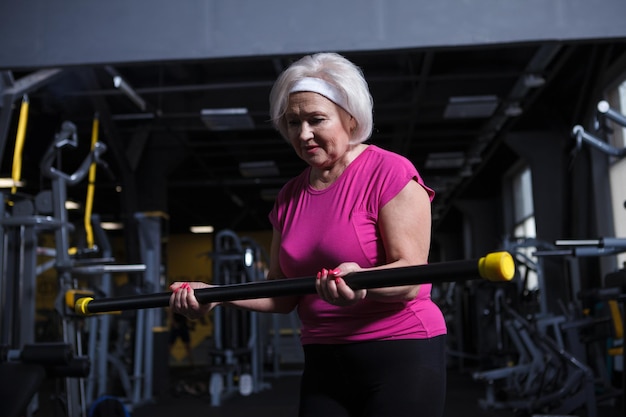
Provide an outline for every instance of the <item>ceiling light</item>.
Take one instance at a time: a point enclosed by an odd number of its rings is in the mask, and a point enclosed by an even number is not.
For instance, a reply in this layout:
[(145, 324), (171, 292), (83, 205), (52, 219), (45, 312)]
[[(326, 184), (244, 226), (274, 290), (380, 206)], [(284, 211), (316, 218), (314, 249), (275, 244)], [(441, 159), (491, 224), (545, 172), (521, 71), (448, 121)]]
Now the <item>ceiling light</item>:
[(523, 110), (518, 103), (512, 103), (505, 108), (504, 112), (506, 116), (511, 117), (515, 117), (520, 116), (523, 112)]
[(492, 116), (498, 105), (499, 101), (496, 95), (482, 95), (480, 96), (466, 96), (450, 97), (444, 113), (444, 118), (450, 119), (459, 118), (484, 118)]
[(151, 112), (147, 113), (143, 113), (123, 114), (111, 115), (112, 120), (118, 121), (141, 120), (148, 120), (156, 118), (156, 114)]
[(65, 208), (68, 210), (76, 210), (80, 209), (81, 205), (78, 202), (70, 200), (67, 200), (65, 203)]
[(262, 161), (244, 162), (239, 163), (239, 171), (242, 176), (248, 178), (262, 177), (277, 176), (279, 173), (279, 171), (274, 160), (270, 160), (266, 161)]
[(26, 184), (25, 183), (24, 181), (16, 181), (11, 178), (0, 178), (0, 189), (3, 189), (17, 187), (22, 187)]
[(210, 225), (205, 225), (203, 226), (192, 226), (191, 225), (190, 230), (192, 233), (203, 234), (213, 233), (214, 231), (214, 227)]
[(545, 80), (542, 76), (534, 74), (527, 74), (524, 78), (523, 80), (524, 84), (527, 88), (537, 88), (544, 85), (545, 84)]
[(428, 154), (425, 164), (425, 168), (430, 169), (441, 169), (458, 168), (462, 166), (465, 162), (465, 154), (462, 152), (437, 152)]
[(122, 230), (123, 228), (123, 223), (121, 222), (101, 222), (100, 225), (103, 230), (107, 230), (111, 231), (116, 230)]
[(249, 113), (247, 108), (224, 108), (220, 109), (201, 109), (201, 119), (209, 130), (217, 131), (232, 130), (246, 130), (255, 128), (254, 123)]

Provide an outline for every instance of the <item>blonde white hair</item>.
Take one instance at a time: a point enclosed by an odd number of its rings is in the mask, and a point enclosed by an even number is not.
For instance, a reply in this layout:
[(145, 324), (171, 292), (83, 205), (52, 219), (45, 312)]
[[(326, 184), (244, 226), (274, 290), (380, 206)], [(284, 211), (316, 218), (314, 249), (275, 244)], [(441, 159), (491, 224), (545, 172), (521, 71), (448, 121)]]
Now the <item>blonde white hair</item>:
[(350, 143), (361, 143), (365, 141), (371, 136), (373, 125), (373, 100), (368, 85), (360, 68), (344, 57), (336, 53), (325, 52), (305, 56), (296, 61), (280, 74), (273, 86), (270, 95), (270, 117), (274, 126), (286, 140), (288, 140), (285, 113), (289, 96), (295, 84), (307, 78), (316, 78), (321, 79), (332, 85), (345, 99), (340, 103), (334, 102), (350, 114), (356, 121), (356, 127), (353, 131)]

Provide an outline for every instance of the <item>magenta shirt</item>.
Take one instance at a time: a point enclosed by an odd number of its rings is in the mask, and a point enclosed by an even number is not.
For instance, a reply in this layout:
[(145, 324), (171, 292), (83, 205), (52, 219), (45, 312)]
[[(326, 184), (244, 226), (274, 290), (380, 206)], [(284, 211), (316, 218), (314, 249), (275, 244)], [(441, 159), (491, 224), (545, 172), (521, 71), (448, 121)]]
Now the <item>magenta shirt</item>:
[[(286, 277), (314, 276), (323, 268), (333, 268), (343, 262), (354, 262), (365, 268), (386, 264), (386, 257), (377, 224), (380, 209), (400, 192), (410, 180), (416, 180), (427, 190), (432, 201), (434, 192), (424, 184), (416, 169), (408, 159), (370, 144), (345, 170), (331, 186), (323, 190), (315, 190), (309, 184), (310, 167), (286, 184), (278, 195), (275, 205), (269, 216), (272, 225), (281, 233), (282, 241), (279, 256), (280, 267)], [(303, 344), (322, 343), (326, 344), (373, 340), (428, 338), (446, 333), (446, 325), (440, 309), (430, 298), (431, 284), (423, 284), (416, 299), (409, 302), (380, 302), (366, 298), (350, 307), (339, 307), (328, 304), (316, 295), (301, 296), (297, 309), (302, 324), (301, 339)]]

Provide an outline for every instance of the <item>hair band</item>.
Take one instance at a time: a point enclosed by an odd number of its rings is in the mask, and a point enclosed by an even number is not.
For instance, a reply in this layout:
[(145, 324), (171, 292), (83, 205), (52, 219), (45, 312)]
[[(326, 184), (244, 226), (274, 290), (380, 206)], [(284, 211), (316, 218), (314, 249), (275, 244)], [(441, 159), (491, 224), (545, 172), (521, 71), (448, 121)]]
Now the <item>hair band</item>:
[(345, 110), (347, 109), (347, 100), (338, 88), (323, 79), (310, 77), (305, 77), (295, 82), (289, 92), (289, 93), (302, 92), (314, 92), (322, 95), (341, 107)]

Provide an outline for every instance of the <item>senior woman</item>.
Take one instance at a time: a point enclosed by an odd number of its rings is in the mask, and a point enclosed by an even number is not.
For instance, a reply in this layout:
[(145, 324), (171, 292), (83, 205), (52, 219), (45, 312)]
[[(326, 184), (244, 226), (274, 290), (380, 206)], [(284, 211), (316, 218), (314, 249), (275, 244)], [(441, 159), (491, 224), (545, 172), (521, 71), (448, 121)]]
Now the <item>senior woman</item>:
[[(296, 308), (302, 324), (300, 337), (306, 359), (301, 382), (299, 416), (441, 416), (444, 410), (446, 378), (445, 351), (446, 326), (442, 313), (430, 297), (431, 284), (352, 291), (342, 277), (351, 272), (402, 267), (427, 263), (430, 244), (432, 190), (425, 185), (413, 164), (404, 157), (366, 142), (371, 135), (373, 123), (373, 101), (361, 69), (337, 53), (319, 53), (301, 58), (288, 67), (277, 79), (270, 94), (270, 111), (273, 124), (308, 167), (283, 187), (269, 216), (273, 229), (268, 280), (315, 275), (317, 294), (225, 302), (223, 305), (263, 312), (287, 313)], [(193, 319), (205, 314), (216, 304), (200, 305), (194, 296), (194, 289), (206, 287), (204, 283), (172, 283), (171, 308)]]

